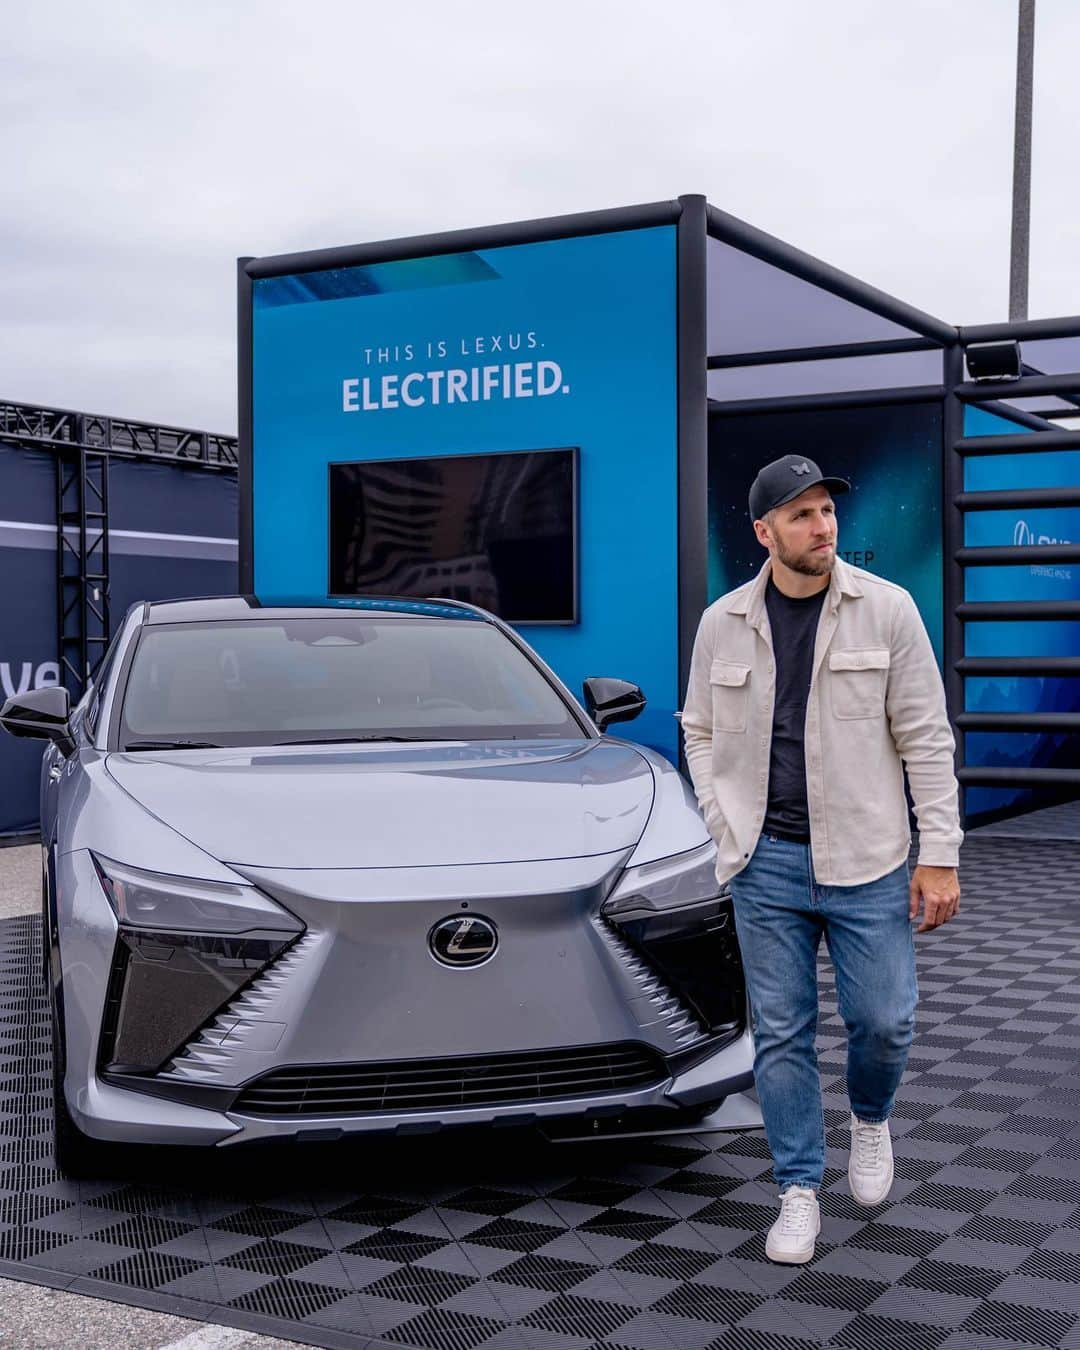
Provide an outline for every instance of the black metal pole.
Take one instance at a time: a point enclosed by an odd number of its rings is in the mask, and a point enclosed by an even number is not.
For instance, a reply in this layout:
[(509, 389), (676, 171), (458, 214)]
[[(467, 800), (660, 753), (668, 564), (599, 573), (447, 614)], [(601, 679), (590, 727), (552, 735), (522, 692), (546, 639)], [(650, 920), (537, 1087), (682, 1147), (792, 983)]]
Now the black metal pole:
[(678, 697), (679, 705), (688, 682), (693, 645), (699, 621), (707, 600), (707, 564), (708, 508), (707, 504), (708, 438), (706, 350), (706, 201), (703, 195), (680, 196), (681, 212), (677, 228), (678, 439)]
[[(964, 730), (958, 719), (965, 710), (965, 680), (959, 669), (965, 646), (965, 626), (959, 610), (965, 598), (965, 571), (957, 556), (964, 543), (964, 513), (958, 501), (964, 489), (964, 460), (955, 448), (964, 431), (964, 406), (956, 396), (955, 389), (963, 377), (963, 349), (958, 343), (946, 348), (943, 355), (943, 377), (944, 387), (942, 428), (943, 446), (942, 505), (943, 585), (943, 671), (948, 714), (953, 727), (956, 744), (955, 765), (959, 776), (965, 764)], [(960, 790), (961, 822), (965, 817), (964, 790)]]
[(237, 418), (238, 430), (237, 455), (238, 490), (238, 589), (241, 594), (250, 594), (254, 591), (253, 545), (252, 402), (252, 280), (247, 267), (254, 259), (243, 257), (237, 259), (237, 360), (238, 394)]
[(1035, 0), (1019, 0), (1012, 206), (1012, 218), (1009, 299), (1009, 317), (1011, 321), (1026, 320), (1028, 307), (1032, 119)]

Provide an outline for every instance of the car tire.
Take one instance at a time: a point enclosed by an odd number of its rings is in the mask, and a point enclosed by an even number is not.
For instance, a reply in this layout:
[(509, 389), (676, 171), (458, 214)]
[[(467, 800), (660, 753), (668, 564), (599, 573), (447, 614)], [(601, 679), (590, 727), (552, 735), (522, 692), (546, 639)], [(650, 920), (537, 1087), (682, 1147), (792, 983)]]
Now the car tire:
[(53, 1152), (55, 1165), (63, 1175), (71, 1179), (90, 1179), (102, 1174), (102, 1145), (83, 1133), (74, 1122), (68, 1109), (64, 1093), (65, 1058), (55, 992), (51, 987), (49, 997), (51, 1013), (52, 1043), (53, 1127)]

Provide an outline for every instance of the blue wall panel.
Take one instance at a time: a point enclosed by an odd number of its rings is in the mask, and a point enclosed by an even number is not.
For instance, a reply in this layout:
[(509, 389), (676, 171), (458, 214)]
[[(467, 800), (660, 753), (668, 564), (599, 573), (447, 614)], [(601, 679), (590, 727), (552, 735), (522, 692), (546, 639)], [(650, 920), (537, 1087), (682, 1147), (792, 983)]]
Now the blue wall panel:
[[(967, 568), (964, 593), (968, 601), (1047, 601), (1080, 599), (1080, 567), (1074, 564), (1049, 563)], [(965, 518), (965, 543), (970, 546), (1065, 543), (1080, 540), (1080, 510), (1071, 507), (969, 512)], [(1071, 712), (1080, 710), (1080, 681), (1065, 677), (967, 677), (965, 707), (974, 712)], [(975, 657), (1080, 655), (1080, 622), (1019, 621), (965, 624), (965, 655)], [(965, 460), (965, 489), (971, 491), (1018, 488), (1073, 486), (1080, 481), (1080, 451), (1065, 451), (1016, 455), (971, 456)], [(972, 766), (1017, 767), (1073, 767), (1080, 762), (1080, 737), (1045, 734), (970, 733), (965, 738), (966, 762)], [(965, 799), (970, 824), (992, 812), (1028, 810), (1056, 799), (1055, 794), (1023, 788), (968, 788)], [(1008, 434), (1025, 430), (1013, 421), (978, 408), (965, 410), (965, 436)]]
[[(117, 458), (110, 461), (110, 608), (114, 632), (128, 606), (136, 601), (236, 592), (237, 482), (234, 474)], [(0, 698), (59, 681), (56, 602), (56, 463), (52, 453), (0, 446), (0, 579), (4, 597), (0, 609)], [(0, 734), (0, 838), (37, 830), (39, 777), (43, 743)]]
[[(674, 755), (677, 749), (677, 416), (675, 227), (658, 227), (254, 282), (253, 296), (253, 552), (255, 592), (265, 601), (328, 594), (328, 463), (579, 446), (579, 624), (567, 626), (517, 625), (522, 633), (576, 693), (587, 675), (617, 675), (640, 683), (650, 701), (645, 715), (619, 730)], [(430, 373), (512, 363), (555, 362), (560, 376), (550, 394), (435, 403)], [(402, 382), (412, 374), (411, 397), (425, 396), (423, 405), (409, 406), (401, 398)], [(397, 392), (383, 403), (383, 376)]]

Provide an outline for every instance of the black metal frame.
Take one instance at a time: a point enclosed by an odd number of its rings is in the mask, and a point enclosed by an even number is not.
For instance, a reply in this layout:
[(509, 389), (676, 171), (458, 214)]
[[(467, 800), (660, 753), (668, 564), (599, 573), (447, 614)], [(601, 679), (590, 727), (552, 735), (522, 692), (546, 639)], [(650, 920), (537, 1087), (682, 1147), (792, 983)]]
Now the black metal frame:
[[(108, 452), (87, 450), (82, 443), (77, 450), (59, 452), (56, 459), (57, 479), (57, 646), (61, 682), (76, 702), (101, 660), (110, 640), (108, 505)], [(76, 426), (81, 430), (82, 415), (77, 415)]]
[[(946, 566), (945, 605), (947, 628), (946, 671), (958, 744), (958, 777), (961, 785), (1080, 788), (1080, 768), (968, 767), (965, 762), (963, 735), (968, 731), (1075, 733), (1080, 729), (1080, 714), (1017, 713), (985, 714), (967, 712), (964, 699), (965, 678), (970, 675), (1080, 676), (1080, 658), (1040, 657), (971, 658), (965, 655), (965, 624), (973, 621), (1080, 620), (1080, 601), (967, 602), (965, 594), (966, 567), (1080, 561), (1080, 546), (1071, 544), (973, 547), (964, 544), (965, 512), (1029, 506), (1080, 505), (1080, 488), (1010, 489), (975, 492), (964, 491), (964, 459), (971, 456), (1042, 453), (1080, 448), (1080, 432), (1055, 430), (1046, 419), (998, 402), (1049, 393), (1068, 395), (1080, 393), (1080, 373), (1026, 375), (1004, 383), (963, 381), (963, 353), (972, 343), (1080, 337), (1080, 317), (975, 326), (957, 329), (957, 342), (946, 359), (950, 370), (946, 394)], [(1030, 428), (1023, 433), (980, 436), (963, 435), (964, 407), (981, 406)]]
[[(965, 380), (964, 354), (968, 345), (988, 341), (1080, 337), (1080, 317), (953, 328), (915, 310), (709, 206), (707, 214), (710, 235), (921, 335), (916, 337), (731, 354), (708, 354), (707, 369), (726, 369), (940, 349), (943, 353), (942, 384), (708, 402), (710, 417), (852, 408), (927, 401), (940, 402), (943, 413), (943, 505), (944, 675), (948, 707), (956, 734), (956, 766), (960, 783), (1065, 788), (1080, 785), (1080, 769), (972, 768), (965, 764), (964, 733), (969, 730), (1074, 732), (1080, 729), (1080, 714), (973, 714), (965, 709), (965, 678), (973, 674), (1080, 675), (1080, 661), (1072, 659), (1013, 658), (977, 659), (965, 657), (965, 623), (993, 620), (1080, 619), (1080, 602), (965, 602), (965, 570), (968, 566), (1080, 561), (1080, 545), (973, 547), (964, 545), (965, 512), (1027, 506), (1080, 505), (1080, 488), (1034, 489), (971, 493), (964, 491), (964, 459), (969, 456), (1026, 453), (1080, 448), (1080, 431), (1055, 429), (1049, 419), (1080, 416), (1080, 410), (1054, 410), (1045, 417), (1010, 405), (1013, 399), (1043, 395), (1074, 396), (1080, 392), (1080, 374), (1044, 374), (1027, 367), (1017, 381), (976, 383)], [(967, 437), (963, 434), (964, 406), (975, 403), (1026, 429), (1013, 434)]]
[(61, 681), (75, 702), (94, 675), (112, 637), (109, 591), (109, 511), (108, 468), (111, 458), (164, 462), (232, 473), (237, 467), (237, 442), (235, 438), (176, 427), (14, 402), (0, 402), (0, 446), (51, 451), (56, 462), (57, 569), (56, 576), (57, 654)]
[[(962, 783), (1001, 783), (1001, 770), (968, 769), (964, 762), (964, 730), (1076, 730), (1074, 714), (968, 714), (964, 706), (964, 677), (973, 670), (964, 653), (965, 623), (994, 619), (1073, 618), (1080, 616), (1080, 602), (969, 603), (964, 600), (964, 569), (972, 565), (1080, 559), (1080, 549), (1072, 545), (972, 549), (964, 546), (964, 513), (1009, 506), (1080, 505), (1080, 488), (972, 493), (965, 492), (963, 463), (966, 456), (1080, 448), (1080, 431), (1054, 429), (1050, 420), (1080, 416), (1080, 410), (1052, 409), (1043, 416), (999, 401), (1045, 395), (1066, 396), (1080, 392), (1080, 375), (1025, 374), (1015, 382), (975, 383), (964, 380), (964, 351), (977, 342), (1025, 339), (1029, 342), (1080, 335), (1080, 316), (956, 328), (869, 285), (708, 204), (702, 196), (686, 195), (675, 201), (379, 242), (365, 245), (238, 261), (240, 547), (242, 591), (252, 591), (251, 296), (253, 281), (267, 277), (668, 224), (677, 224), (679, 563), (678, 657), (680, 690), (686, 687), (694, 636), (707, 599), (707, 442), (710, 417), (935, 402), (943, 411), (943, 557), (945, 681), (948, 705), (957, 736), (957, 771)], [(906, 334), (881, 340), (739, 353), (708, 353), (706, 329), (707, 239), (712, 237), (899, 326)], [(707, 397), (708, 370), (932, 351), (943, 351), (941, 384), (719, 401)], [(964, 405), (977, 404), (1029, 430), (1015, 435), (964, 437)], [(1015, 784), (1080, 784), (1080, 770), (1009, 770)], [(1003, 657), (995, 670), (1016, 669)]]

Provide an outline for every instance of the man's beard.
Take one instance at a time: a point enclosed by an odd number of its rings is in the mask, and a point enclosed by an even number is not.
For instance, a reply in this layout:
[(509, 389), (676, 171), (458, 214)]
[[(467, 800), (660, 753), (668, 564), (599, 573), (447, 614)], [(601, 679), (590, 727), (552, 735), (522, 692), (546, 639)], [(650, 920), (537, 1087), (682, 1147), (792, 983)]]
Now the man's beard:
[(786, 549), (781, 539), (777, 535), (776, 553), (779, 561), (791, 570), (798, 573), (811, 576), (825, 576), (833, 570), (836, 555), (834, 546), (818, 555), (812, 550), (802, 554), (790, 552)]

